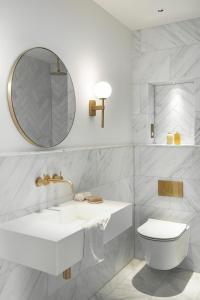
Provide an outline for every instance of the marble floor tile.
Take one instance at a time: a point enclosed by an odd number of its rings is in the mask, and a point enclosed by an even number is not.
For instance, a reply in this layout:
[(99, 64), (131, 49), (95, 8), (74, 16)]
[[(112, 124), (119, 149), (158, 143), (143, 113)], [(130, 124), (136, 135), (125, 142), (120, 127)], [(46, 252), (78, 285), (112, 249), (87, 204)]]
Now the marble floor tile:
[(134, 259), (133, 261), (120, 272), (93, 297), (89, 300), (133, 300), (137, 299), (146, 300), (159, 300), (163, 299), (170, 300), (168, 299), (179, 300), (196, 300), (200, 299), (200, 284), (199, 286), (200, 278), (200, 274), (187, 271), (176, 268), (172, 270), (166, 271), (153, 270), (146, 265), (144, 261)]
[[(135, 274), (140, 270), (141, 266), (141, 261), (136, 259), (134, 259), (124, 268), (109, 282), (101, 289), (101, 293), (104, 295), (109, 295), (116, 287), (129, 278), (130, 278), (130, 282), (133, 275), (134, 274)], [(144, 264), (145, 266), (145, 262), (143, 262)]]

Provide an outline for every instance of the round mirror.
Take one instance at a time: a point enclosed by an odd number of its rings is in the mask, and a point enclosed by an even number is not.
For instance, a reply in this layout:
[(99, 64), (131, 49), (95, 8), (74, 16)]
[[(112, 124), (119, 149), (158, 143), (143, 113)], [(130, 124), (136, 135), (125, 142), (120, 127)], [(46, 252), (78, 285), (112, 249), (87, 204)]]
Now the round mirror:
[(69, 133), (74, 121), (76, 106), (75, 93), (72, 80), (68, 71), (64, 64), (56, 54), (45, 48), (38, 47), (29, 50), (22, 54), (17, 60), (13, 67), (9, 78), (8, 89), (8, 102), (12, 118), (17, 128), (24, 137), (30, 142), (41, 147), (52, 147), (61, 143)]

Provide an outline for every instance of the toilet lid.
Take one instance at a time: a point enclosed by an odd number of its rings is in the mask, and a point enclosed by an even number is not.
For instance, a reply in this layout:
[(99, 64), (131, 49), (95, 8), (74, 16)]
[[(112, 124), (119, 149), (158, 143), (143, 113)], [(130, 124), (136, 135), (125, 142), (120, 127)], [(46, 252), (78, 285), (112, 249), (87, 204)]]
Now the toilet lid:
[(188, 228), (188, 224), (178, 223), (172, 222), (154, 219), (148, 219), (147, 222), (146, 222), (137, 229), (138, 233), (148, 238), (157, 239), (174, 239), (178, 237)]

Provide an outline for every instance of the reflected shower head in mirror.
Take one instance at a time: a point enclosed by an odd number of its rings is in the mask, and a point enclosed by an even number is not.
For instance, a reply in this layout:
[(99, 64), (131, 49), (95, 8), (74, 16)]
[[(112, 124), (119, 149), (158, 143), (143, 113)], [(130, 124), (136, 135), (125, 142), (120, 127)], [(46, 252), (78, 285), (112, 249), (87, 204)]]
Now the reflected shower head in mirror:
[(50, 75), (63, 76), (67, 75), (67, 73), (63, 71), (61, 71), (60, 62), (60, 61), (59, 57), (57, 57), (57, 70), (55, 72), (51, 72)]

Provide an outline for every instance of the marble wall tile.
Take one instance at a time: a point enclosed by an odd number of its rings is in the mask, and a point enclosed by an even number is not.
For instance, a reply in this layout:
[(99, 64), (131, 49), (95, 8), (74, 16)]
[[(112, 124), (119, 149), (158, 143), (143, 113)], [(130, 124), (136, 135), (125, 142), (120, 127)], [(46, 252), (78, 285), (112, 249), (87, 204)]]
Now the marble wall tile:
[(199, 226), (200, 220), (200, 213), (198, 212), (197, 212), (194, 217), (193, 217), (189, 223), (190, 227), (190, 243), (193, 245), (200, 246), (200, 230)]
[[(105, 247), (105, 258), (103, 262), (87, 270), (83, 273), (77, 276), (75, 279), (71, 280), (60, 288), (53, 294), (49, 296), (46, 300), (64, 300), (88, 300), (106, 283), (118, 272), (126, 265), (132, 260), (134, 252), (133, 237), (133, 230), (129, 229), (116, 238), (109, 242)], [(126, 247), (123, 246), (126, 245)]]
[[(138, 84), (149, 84), (151, 83), (156, 84), (177, 82), (194, 81), (194, 80), (198, 82), (194, 93), (196, 100), (196, 107), (195, 111), (198, 112), (200, 105), (199, 106), (200, 101), (198, 101), (200, 88), (199, 89), (200, 67), (200, 29), (199, 31), (200, 18), (170, 24), (141, 30), (133, 33), (132, 68), (132, 82), (134, 86)], [(133, 131), (134, 143), (138, 144), (145, 143), (153, 143), (153, 141), (148, 139), (147, 136), (148, 125), (144, 120), (144, 114), (148, 114), (146, 110), (141, 110), (141, 106), (148, 110), (148, 105), (142, 106), (142, 100), (133, 92)], [(193, 134), (185, 134), (186, 130), (183, 130), (182, 135), (183, 142), (188, 144), (199, 143), (199, 128), (200, 126), (198, 113), (195, 116), (195, 140)], [(157, 138), (157, 143), (165, 143), (166, 139)], [(145, 95), (146, 92), (144, 85), (141, 89)], [(146, 99), (151, 103), (150, 93)], [(141, 118), (143, 121), (138, 121), (142, 112)], [(145, 138), (140, 138), (142, 133)], [(165, 131), (167, 126), (163, 126)], [(138, 51), (134, 51), (136, 47)]]
[(194, 82), (195, 86), (195, 110), (196, 112), (200, 112), (200, 79), (196, 79)]
[(0, 215), (5, 215), (17, 210), (25, 209), (27, 207), (42, 203), (46, 201), (46, 196), (47, 192), (43, 189), (38, 189), (35, 185), (35, 178), (40, 175), (46, 172), (46, 166), (42, 157), (38, 158), (36, 161), (34, 157), (26, 158), (28, 157), (11, 157), (0, 159), (1, 170), (3, 170), (0, 175), (1, 184), (0, 195), (0, 211), (1, 211)]
[(150, 206), (146, 205), (148, 206), (136, 206), (135, 209), (135, 216), (136, 228), (140, 225), (141, 225), (149, 218), (153, 218), (162, 220), (166, 220), (174, 222), (186, 223), (190, 223), (196, 215), (196, 213), (192, 211), (181, 211), (173, 209), (163, 209), (162, 207), (158, 207)]
[(141, 155), (141, 151), (142, 151), (144, 144), (143, 146), (137, 145), (135, 145), (134, 148), (134, 172), (135, 176), (137, 175), (141, 175), (140, 172), (140, 167)]
[(138, 55), (141, 51), (141, 31), (137, 30), (138, 31), (133, 31), (132, 34), (132, 56), (134, 56)]
[(44, 300), (76, 300), (75, 296), (76, 286), (76, 281), (74, 280), (70, 280), (66, 283), (65, 281), (65, 284), (61, 287), (53, 294), (49, 295), (50, 294), (46, 294), (46, 296)]
[(189, 46), (185, 46), (178, 48), (174, 48), (176, 49), (171, 52), (170, 61), (170, 80), (189, 80), (200, 77), (200, 44), (196, 44), (198, 45)]
[(143, 84), (142, 86), (141, 84), (140, 91), (140, 95), (141, 101), (140, 99), (141, 107), (141, 113), (149, 113), (152, 111), (150, 110), (151, 108), (150, 106), (151, 104), (149, 100), (149, 88), (150, 84)]
[(200, 192), (200, 182), (199, 178), (198, 180), (191, 179), (187, 179), (185, 180), (184, 181), (184, 197), (188, 202), (190, 206), (194, 210), (198, 213), (200, 212), (200, 196), (199, 198)]
[[(192, 154), (187, 157), (185, 157), (185, 162), (180, 165), (179, 166), (174, 173), (174, 177), (175, 176), (178, 178), (192, 179), (196, 180), (200, 179), (200, 172), (199, 165), (200, 163), (199, 158), (200, 152), (200, 148), (195, 148), (191, 147), (190, 149), (191, 153)], [(183, 155), (181, 154), (183, 153), (179, 152), (180, 155)]]
[(178, 84), (155, 85), (155, 140), (157, 144), (165, 144), (168, 132), (173, 133), (177, 131), (181, 134), (181, 139), (183, 144), (194, 144), (195, 126), (195, 106), (194, 87), (194, 83), (182, 83)]
[[(2, 171), (0, 175), (1, 184), (0, 195), (0, 223), (22, 216), (61, 202), (67, 201), (72, 199), (70, 189), (61, 184), (53, 184), (46, 187), (35, 187), (35, 181), (36, 177), (46, 174), (53, 174), (62, 171), (64, 178), (71, 179), (75, 186), (76, 191), (83, 191), (90, 190), (116, 201), (122, 201), (133, 202), (134, 160), (134, 150), (132, 146), (114, 147), (100, 149), (65, 151), (58, 153), (53, 153), (37, 155), (18, 156), (4, 157), (0, 158), (0, 165)], [(134, 236), (133, 229), (130, 229), (106, 245), (106, 257), (104, 263), (93, 268), (85, 275), (77, 276), (79, 272), (76, 265), (73, 269), (74, 275), (77, 278), (67, 283), (60, 279), (50, 279), (46, 274), (2, 260), (0, 260), (0, 300), (39, 300), (87, 300), (100, 288), (115, 275), (118, 270), (123, 267), (133, 258), (134, 250)]]
[(154, 113), (154, 85), (146, 83), (144, 84), (133, 84), (132, 89), (132, 113), (135, 114), (141, 113), (144, 114), (149, 114)]
[[(57, 294), (61, 294), (59, 293), (63, 290), (65, 290), (67, 294), (67, 292), (72, 293), (74, 293), (74, 291), (76, 287), (76, 277), (78, 276), (80, 268), (80, 263), (78, 263), (71, 267), (71, 279), (65, 280), (63, 278), (63, 274), (58, 275), (60, 276), (55, 276), (48, 274), (47, 273), (48, 280), (47, 278), (48, 290), (48, 297), (54, 299)], [(69, 297), (68, 295), (69, 299), (72, 299)]]
[(97, 150), (85, 150), (83, 151), (79, 151), (65, 152), (60, 155), (49, 155), (47, 162), (47, 169), (49, 173), (53, 174), (62, 171), (64, 177), (71, 180), (74, 184), (77, 191), (84, 190), (96, 186), (96, 180), (97, 160), (96, 162), (97, 156)]
[[(132, 259), (133, 255), (133, 243), (132, 237), (133, 233), (131, 229), (124, 233), (118, 238), (111, 241), (106, 247), (105, 261), (98, 267), (93, 268), (87, 272), (87, 273), (80, 277), (77, 286), (76, 300), (86, 300), (95, 294), (96, 291), (100, 289), (105, 283), (125, 266)], [(124, 244), (127, 244), (128, 242), (129, 247), (124, 247)]]
[(170, 56), (171, 52), (169, 51), (162, 51), (158, 52), (150, 52), (138, 55), (133, 58), (132, 67), (132, 81), (135, 83), (162, 82), (164, 82), (169, 81), (170, 71)]
[(196, 110), (195, 117), (195, 144), (199, 145), (200, 143), (200, 79), (196, 79), (195, 82), (195, 112)]
[(140, 96), (141, 90), (141, 84), (133, 84), (131, 89), (132, 95), (132, 114), (137, 114), (141, 113), (141, 94)]
[[(191, 227), (190, 248), (188, 256), (181, 267), (199, 271), (200, 269), (199, 256), (199, 213), (200, 203), (199, 199), (200, 161), (200, 149), (197, 147), (185, 147), (157, 146), (153, 145), (143, 146), (138, 144), (148, 144), (152, 142), (148, 137), (148, 130), (153, 118), (154, 109), (150, 110), (153, 106), (155, 95), (155, 88), (151, 90), (146, 89), (147, 86), (151, 87), (157, 85), (175, 82), (180, 83), (193, 82), (194, 89), (193, 94), (195, 105), (195, 123), (192, 128), (195, 128), (195, 134), (188, 134), (189, 138), (184, 142), (192, 143), (195, 135), (195, 143), (200, 144), (199, 132), (200, 122), (200, 37), (200, 18), (157, 27), (148, 29), (141, 30), (134, 35), (137, 51), (133, 50), (132, 56), (133, 64), (132, 63), (133, 75), (132, 81), (133, 97), (132, 116), (133, 138), (136, 145), (134, 154), (135, 160), (134, 164), (135, 172), (134, 188), (135, 194), (135, 229), (150, 217), (188, 223)], [(181, 199), (170, 197), (159, 197), (157, 194), (157, 183), (158, 179), (182, 180), (184, 184), (184, 197)], [(140, 258), (144, 257), (138, 237), (135, 233), (135, 251), (136, 257)], [(167, 140), (160, 140), (159, 143), (165, 143)], [(192, 95), (188, 97), (190, 102)], [(163, 94), (160, 99), (163, 100)]]
[(147, 146), (137, 146), (135, 152), (136, 150), (135, 174), (138, 175), (169, 178), (175, 178), (196, 179), (200, 178), (200, 170), (199, 172), (200, 164), (199, 157), (200, 153), (200, 149), (196, 147), (188, 146), (175, 147), (171, 146), (161, 146), (149, 145)]
[(149, 139), (150, 133), (149, 119), (149, 115), (148, 114), (144, 114), (140, 113), (138, 114), (136, 114), (132, 115), (132, 128), (133, 140), (134, 144), (147, 144)]
[(133, 175), (133, 168), (129, 166), (133, 166), (133, 152), (132, 147), (121, 147), (119, 148), (113, 148), (103, 149), (97, 150), (97, 172), (96, 174), (97, 178), (97, 182), (96, 186), (104, 185), (104, 184), (113, 182), (120, 179), (127, 177), (129, 177)]
[(197, 111), (195, 115), (195, 143), (196, 145), (200, 145), (200, 111)]
[[(196, 213), (199, 212), (200, 208), (199, 193), (200, 195), (199, 180), (193, 180), (185, 179), (183, 180), (184, 192), (184, 198), (168, 197), (158, 196), (158, 180), (161, 179), (168, 180), (169, 178), (156, 177), (136, 176), (135, 179), (135, 204), (142, 206), (152, 206), (158, 208), (168, 209), (186, 212)], [(179, 180), (179, 178), (176, 179)]]
[(173, 48), (182, 46), (187, 45), (191, 45), (200, 42), (200, 18), (193, 19), (184, 21), (151, 28), (141, 30), (141, 51), (144, 52)]
[(35, 187), (35, 178), (44, 174), (51, 174), (62, 172), (64, 177), (73, 181), (76, 191), (83, 191), (91, 188), (97, 186), (96, 181), (97, 171), (96, 158), (97, 152), (92, 150), (87, 151), (79, 151), (64, 153), (57, 155), (52, 154), (45, 156), (17, 157), (1, 158), (0, 161), (1, 168), (5, 171), (0, 174), (0, 178), (2, 185), (0, 193), (0, 205), (1, 211), (0, 215), (8, 215), (15, 211), (19, 211), (28, 207), (32, 207), (36, 206), (41, 207), (43, 203), (48, 202), (53, 205), (52, 199), (66, 198), (69, 194), (70, 190), (66, 186), (61, 184), (51, 185), (47, 187)]
[(156, 177), (139, 176), (135, 176), (135, 205), (147, 205), (156, 197), (156, 193), (157, 183)]
[(44, 274), (35, 270), (21, 266), (16, 266), (10, 273), (5, 284), (1, 289), (0, 294), (0, 299), (3, 300), (7, 299), (8, 300), (34, 300), (38, 299), (38, 297), (42, 300), (46, 296), (47, 292), (47, 278), (46, 274)]
[[(200, 272), (199, 256), (198, 254), (200, 243), (199, 231), (200, 217), (200, 205), (199, 196), (200, 192), (199, 184), (200, 180), (199, 173), (199, 165), (200, 149), (197, 147), (180, 147), (154, 146), (137, 146), (135, 150), (135, 165), (136, 169), (135, 182), (135, 206), (134, 210), (135, 216), (135, 258), (144, 259), (144, 252), (141, 246), (141, 242), (136, 230), (141, 225), (149, 218), (153, 218), (158, 219), (186, 223), (190, 225), (190, 249), (187, 257), (181, 265), (182, 268)], [(164, 179), (168, 180), (172, 179), (177, 180), (182, 180), (184, 185), (184, 198), (164, 197), (157, 196), (157, 181), (160, 179)]]
[(104, 185), (91, 189), (91, 192), (94, 194), (100, 195), (106, 199), (113, 200), (113, 201), (128, 202), (133, 203), (134, 199), (134, 185), (133, 187), (134, 182), (134, 178), (135, 177), (131, 176), (115, 182)]

